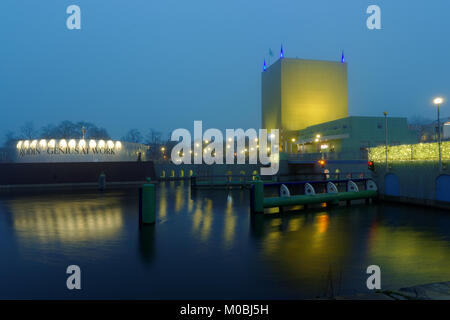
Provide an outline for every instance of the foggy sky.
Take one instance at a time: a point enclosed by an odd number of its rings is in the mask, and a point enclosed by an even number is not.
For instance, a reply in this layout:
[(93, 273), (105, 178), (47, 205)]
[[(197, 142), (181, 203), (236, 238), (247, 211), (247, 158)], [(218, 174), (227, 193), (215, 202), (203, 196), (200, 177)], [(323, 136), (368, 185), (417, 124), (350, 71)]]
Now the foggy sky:
[[(65, 120), (92, 122), (107, 129), (114, 138), (120, 138), (128, 129), (137, 128), (145, 132), (151, 128), (167, 133), (174, 128), (193, 129), (193, 120), (203, 120), (203, 128), (259, 128), (261, 116), (261, 75), (263, 59), (269, 60), (269, 47), (274, 53), (273, 64), (283, 43), (285, 56), (312, 59), (339, 60), (343, 49), (348, 63), (349, 97), (349, 115), (381, 116), (386, 109), (391, 116), (408, 116), (419, 115), (434, 120), (437, 112), (430, 101), (438, 94), (450, 99), (450, 43), (448, 39), (450, 28), (450, 2), (443, 0), (424, 1), (336, 0), (309, 1), (251, 0), (193, 0), (189, 1), (111, 0), (0, 0), (0, 144), (7, 130), (17, 130), (27, 121), (33, 121), (36, 127)], [(366, 28), (366, 9), (371, 3), (381, 6), (382, 30), (371, 31)], [(66, 7), (72, 4), (80, 5), (82, 13), (82, 30), (66, 29)], [(442, 106), (441, 117), (450, 116), (450, 101)]]

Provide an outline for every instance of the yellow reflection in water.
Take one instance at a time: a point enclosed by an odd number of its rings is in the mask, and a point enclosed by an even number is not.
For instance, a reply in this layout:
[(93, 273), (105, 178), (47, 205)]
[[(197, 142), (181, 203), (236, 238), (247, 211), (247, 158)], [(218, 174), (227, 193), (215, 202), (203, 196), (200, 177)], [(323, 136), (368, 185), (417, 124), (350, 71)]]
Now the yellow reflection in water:
[[(176, 187), (175, 196), (175, 212), (179, 212), (183, 209), (185, 202), (185, 189), (183, 185), (179, 185), (181, 186)], [(183, 181), (180, 182), (184, 183)]]
[(351, 245), (351, 235), (345, 232), (345, 228), (346, 222), (335, 221), (338, 227), (330, 229), (330, 226), (333, 222), (327, 213), (321, 212), (308, 217), (304, 216), (306, 215), (276, 218), (259, 222), (264, 224), (263, 231), (264, 235), (263, 244), (264, 255), (268, 259), (283, 273), (288, 277), (294, 279), (303, 278), (313, 282), (324, 278), (330, 270), (330, 265), (334, 268), (338, 268), (343, 258), (351, 253), (349, 249)]
[(193, 233), (200, 233), (202, 241), (208, 240), (211, 229), (213, 219), (212, 204), (212, 200), (207, 198), (203, 201), (199, 199), (195, 202), (197, 202), (195, 211), (193, 217)]
[(233, 199), (230, 194), (227, 198), (227, 200), (225, 212), (224, 235), (224, 243), (226, 247), (230, 247), (232, 245), (234, 237), (236, 224), (236, 217), (233, 212)]
[(202, 240), (205, 241), (208, 239), (211, 229), (211, 227), (213, 219), (213, 215), (212, 208), (213, 208), (211, 199), (206, 199), (206, 202), (204, 211), (203, 224), (201, 234), (202, 236)]
[(158, 206), (159, 204), (159, 209), (158, 214), (160, 219), (162, 219), (166, 218), (167, 214), (167, 191), (166, 184), (165, 182), (161, 182), (159, 188), (159, 201)]
[[(370, 263), (379, 265), (382, 269), (389, 269), (389, 273), (393, 276), (398, 276), (403, 278), (408, 282), (404, 285), (411, 285), (418, 284), (422, 282), (430, 282), (446, 280), (450, 280), (450, 247), (445, 241), (428, 232), (419, 231), (404, 227), (397, 228), (381, 225), (373, 229), (370, 236), (368, 249)], [(440, 275), (438, 279), (429, 278), (433, 275)]]
[(61, 199), (55, 198), (50, 201), (39, 201), (34, 199), (30, 201), (23, 199), (19, 201), (15, 200), (10, 202), (10, 209), (12, 213), (13, 225), (19, 240), (24, 241), (37, 241), (43, 243), (59, 242), (63, 243), (96, 240), (103, 240), (109, 238), (113, 238), (121, 229), (123, 224), (121, 207), (117, 200), (108, 198), (96, 199), (89, 199), (81, 201), (70, 199)]

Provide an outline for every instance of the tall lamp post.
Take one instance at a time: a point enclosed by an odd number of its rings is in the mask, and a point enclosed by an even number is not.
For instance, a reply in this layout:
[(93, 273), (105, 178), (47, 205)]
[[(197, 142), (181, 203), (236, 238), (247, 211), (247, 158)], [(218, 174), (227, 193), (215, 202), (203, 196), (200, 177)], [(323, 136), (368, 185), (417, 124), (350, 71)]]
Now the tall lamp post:
[(383, 112), (385, 119), (385, 160), (386, 172), (388, 169), (388, 123), (387, 118), (388, 112), (384, 111), (386, 112)]
[(438, 142), (439, 160), (439, 170), (442, 170), (441, 148), (441, 144), (440, 123), (440, 113), (439, 108), (441, 103), (442, 105), (443, 99), (440, 97), (438, 97), (433, 100), (434, 103), (437, 107), (437, 111), (438, 129)]

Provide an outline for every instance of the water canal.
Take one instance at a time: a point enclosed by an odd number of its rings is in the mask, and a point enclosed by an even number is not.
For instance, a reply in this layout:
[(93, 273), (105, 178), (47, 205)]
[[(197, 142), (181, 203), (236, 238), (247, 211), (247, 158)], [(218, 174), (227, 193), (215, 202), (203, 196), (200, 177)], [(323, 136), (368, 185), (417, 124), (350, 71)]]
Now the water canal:
[[(248, 190), (199, 190), (192, 194), (187, 182), (164, 182), (157, 187), (157, 224), (138, 229), (138, 190), (96, 192), (71, 192), (12, 195), (0, 197), (0, 250), (2, 256), (0, 266), (0, 298), (26, 299), (33, 298), (102, 298), (213, 299), (217, 298), (278, 299), (312, 298), (330, 293), (343, 295), (366, 291), (366, 267), (375, 263), (381, 267), (383, 290), (434, 282), (450, 280), (450, 216), (449, 211), (391, 204), (358, 204), (350, 207), (316, 208), (298, 213), (250, 216)], [(82, 271), (82, 291), (69, 291), (66, 287), (66, 267), (72, 264), (79, 265)]]

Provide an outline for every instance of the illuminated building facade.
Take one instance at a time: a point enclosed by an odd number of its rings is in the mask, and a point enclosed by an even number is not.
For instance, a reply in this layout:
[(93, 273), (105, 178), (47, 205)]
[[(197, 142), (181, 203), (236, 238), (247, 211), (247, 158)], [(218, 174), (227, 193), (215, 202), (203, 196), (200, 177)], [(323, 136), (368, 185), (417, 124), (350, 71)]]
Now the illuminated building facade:
[(342, 60), (338, 62), (286, 58), (282, 57), (269, 67), (265, 67), (262, 73), (262, 128), (271, 129), (276, 128), (280, 129), (280, 144), (282, 149), (286, 149), (286, 144), (297, 137), (297, 132), (308, 127), (348, 116), (347, 64)]
[[(299, 131), (296, 143), (296, 150), (300, 153), (340, 153), (343, 158), (350, 159), (359, 159), (367, 157), (368, 148), (381, 145), (385, 146), (385, 123), (386, 119), (383, 117), (371, 117), (352, 116), (311, 126)], [(416, 139), (415, 133), (408, 128), (407, 119), (400, 117), (388, 117), (388, 143), (390, 146), (395, 145), (415, 143)]]

